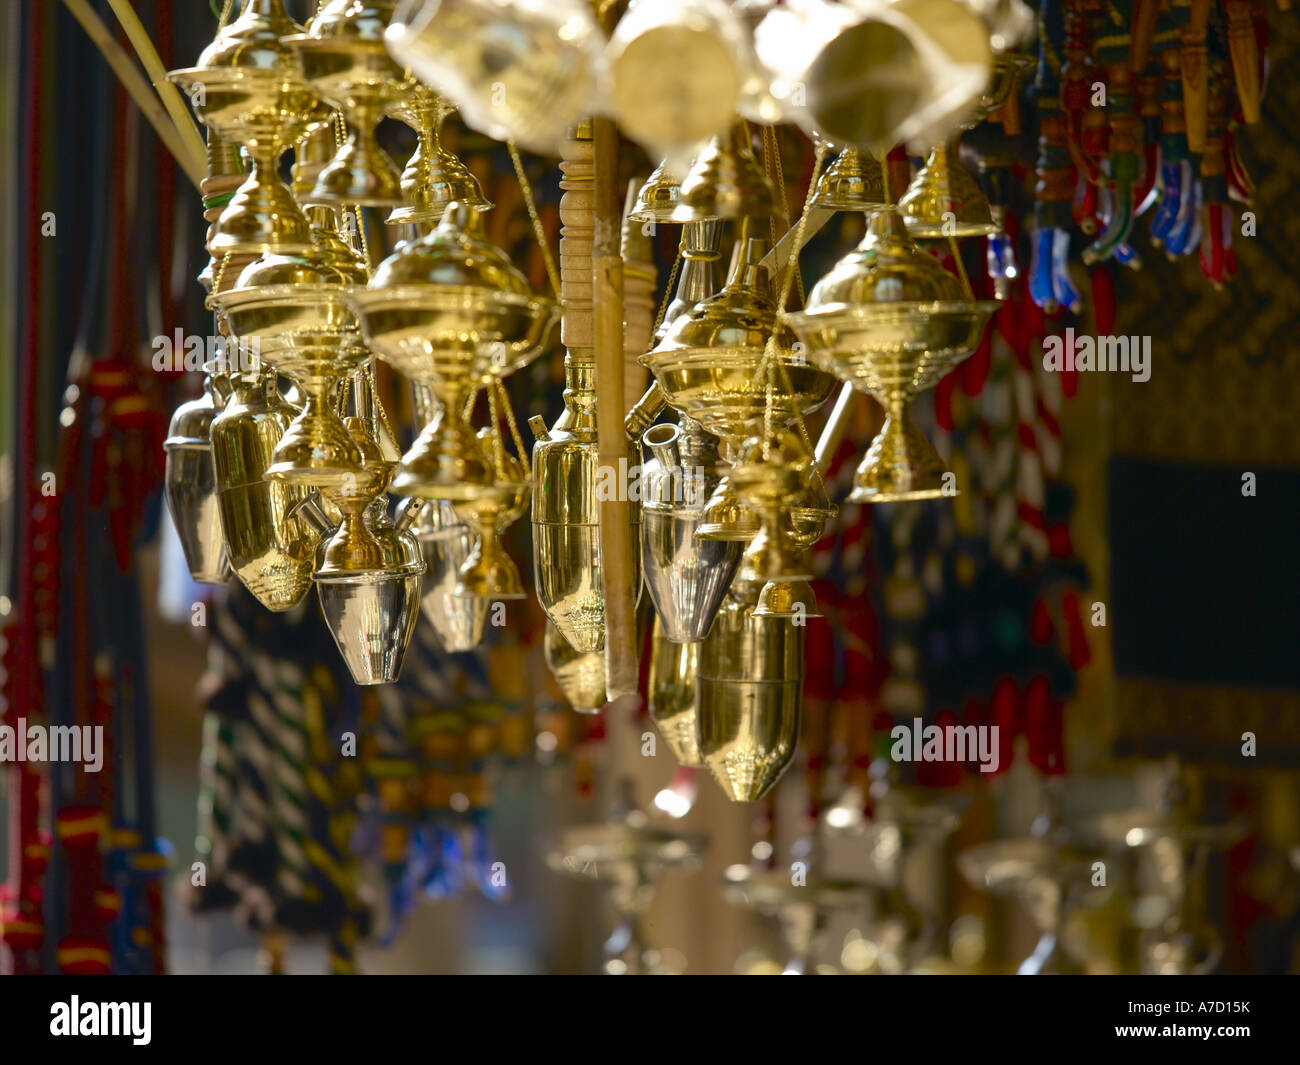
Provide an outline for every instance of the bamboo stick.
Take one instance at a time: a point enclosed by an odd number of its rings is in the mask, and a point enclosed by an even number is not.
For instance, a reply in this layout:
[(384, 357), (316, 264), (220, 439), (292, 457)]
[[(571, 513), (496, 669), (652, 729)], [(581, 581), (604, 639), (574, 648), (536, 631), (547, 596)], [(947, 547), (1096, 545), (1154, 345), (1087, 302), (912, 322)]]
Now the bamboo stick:
[(135, 51), (137, 57), (191, 154), (198, 159), (206, 157), (205, 145), (189, 109), (177, 87), (168, 80), (166, 70), (152, 41), (129, 0), (109, 0), (109, 5)]
[(205, 154), (192, 155), (174, 124), (146, 80), (92, 9), (86, 0), (63, 0), (65, 5), (87, 33), (151, 125), (167, 149), (171, 153), (197, 190), (205, 175)]
[[(618, 135), (614, 125), (609, 119), (593, 118), (595, 223), (592, 246), (594, 341), (596, 369), (598, 456), (601, 466), (618, 470), (626, 467), (629, 444), (624, 430), (623, 265), (621, 254), (621, 198), (618, 186)], [(605, 621), (606, 685), (609, 700), (636, 693), (638, 680), (635, 607), (637, 590), (630, 507), (625, 490), (600, 503), (600, 538)]]

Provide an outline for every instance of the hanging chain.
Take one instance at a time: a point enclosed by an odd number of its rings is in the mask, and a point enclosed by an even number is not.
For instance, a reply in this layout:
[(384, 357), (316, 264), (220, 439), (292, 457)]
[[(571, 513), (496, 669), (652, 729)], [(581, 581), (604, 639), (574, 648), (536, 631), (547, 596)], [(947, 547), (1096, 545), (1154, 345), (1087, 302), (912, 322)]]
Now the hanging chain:
[(953, 255), (967, 301), (973, 304), (976, 302), (971, 283), (955, 235), (949, 233), (948, 240)]
[(556, 300), (561, 300), (561, 286), (559, 273), (546, 236), (536, 205), (531, 184), (528, 178), (516, 143), (512, 140), (507, 142), (508, 148), (521, 189), (532, 225), (534, 234), (542, 253), (546, 270)]
[(361, 254), (365, 263), (367, 275), (372, 271), (372, 263), (369, 255), (364, 208), (359, 205), (353, 205), (353, 212), (359, 237)]
[(352, 381), (350, 376), (345, 375), (339, 388), (336, 406), (336, 412), (339, 418), (344, 418), (346, 415), (349, 397), (352, 389)]
[[(781, 149), (780, 132), (774, 127), (770, 127), (772, 133), (774, 166), (779, 195), (779, 202), (784, 206), (787, 200)], [(798, 265), (796, 256), (794, 280), (801, 307), (806, 301), (802, 272)], [(814, 191), (817, 183), (817, 177), (814, 176), (811, 187)]]
[(496, 389), (490, 385), (486, 389), (488, 395), (490, 424), (493, 443), (493, 453), (497, 476), (500, 480), (505, 481), (504, 451), (499, 424), (499, 415)]
[[(827, 152), (827, 144), (823, 141), (817, 145), (812, 175), (806, 192), (802, 211), (795, 227), (791, 252), (782, 280), (777, 306), (778, 323), (789, 298), (805, 231), (811, 203)], [(766, 391), (764, 415), (763, 459), (770, 458), (771, 437), (775, 376), (774, 371), (777, 365), (777, 326), (775, 325), (765, 347), (764, 360)], [(803, 422), (802, 413), (796, 404), (795, 410), (796, 420), (805, 443), (809, 445), (809, 437)]]
[(367, 363), (366, 370), (368, 380), (379, 423), (383, 431), (394, 444), (398, 443), (397, 437), (389, 421), (377, 384), (375, 361), (373, 354)]
[(215, 298), (221, 293), (221, 286), (225, 271), (232, 255), (232, 251), (228, 249), (224, 254), (218, 265), (217, 270), (213, 278), (211, 289), (205, 299), (205, 307), (213, 311), (216, 307)]
[(517, 455), (521, 461), (526, 453), (510, 400), (501, 378), (494, 378), (493, 385), (499, 393), (500, 402), (504, 408), (505, 414)]
[(677, 253), (658, 312), (651, 335), (657, 335), (671, 303), (676, 282), (683, 261), (686, 242), (686, 233), (685, 226), (683, 226)]

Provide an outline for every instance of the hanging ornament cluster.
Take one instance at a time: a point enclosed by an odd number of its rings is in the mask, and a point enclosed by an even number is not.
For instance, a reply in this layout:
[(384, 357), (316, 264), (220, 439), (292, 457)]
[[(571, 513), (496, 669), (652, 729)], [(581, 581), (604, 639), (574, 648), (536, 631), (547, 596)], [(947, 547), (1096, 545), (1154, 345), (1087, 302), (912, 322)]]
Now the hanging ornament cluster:
[[(356, 682), (393, 682), (421, 612), (451, 652), (478, 645), (492, 605), (527, 594), (502, 535), (531, 508), (535, 592), (547, 616), (546, 660), (577, 709), (592, 711), (636, 688), (636, 605), (644, 586), (655, 614), (649, 689), (652, 715), (683, 765), (706, 767), (730, 799), (752, 802), (768, 792), (791, 761), (800, 730), (806, 626), (819, 618), (809, 553), (838, 512), (822, 478), (858, 391), (871, 395), (887, 414), (852, 480), (851, 503), (912, 503), (961, 491), (936, 449), (907, 418), (908, 404), (976, 350), (999, 300), (977, 299), (958, 241), (986, 237), (996, 293), (1018, 272), (1004, 224), (1012, 152), (972, 151), (985, 187), (966, 167), (957, 141), (977, 127), (1019, 131), (1019, 88), (1035, 61), (1014, 51), (1034, 30), (1027, 5), (948, 0), (648, 3), (594, 8), (583, 0), (331, 0), (302, 28), (273, 0), (248, 0), (192, 67), (172, 72), (209, 130), (207, 285), (220, 329), (257, 357), (211, 363), (203, 397), (177, 411), (168, 443), (168, 499), (195, 579), (222, 582), (231, 571), (268, 610), (288, 610), (316, 586), (321, 611)], [(1153, 207), (1152, 235), (1173, 255), (1197, 246), (1213, 281), (1231, 274), (1227, 197), (1248, 187), (1235, 148), (1236, 123), (1257, 118), (1262, 68), (1249, 7), (1045, 0), (1039, 30), (1037, 187), (1031, 292), (1040, 305), (1077, 307), (1066, 258), (1073, 225), (1096, 237), (1084, 259), (1132, 261), (1131, 219)], [(509, 143), (555, 292), (539, 295), (482, 226), (489, 203), (467, 168), (441, 144), (442, 123), (455, 110), (470, 127)], [(546, 351), (557, 320), (564, 349), (564, 409), (553, 422), (533, 416), (529, 457), (503, 382)], [(676, 284), (653, 327), (635, 307), (648, 287), (625, 234), (681, 225)], [(560, 250), (555, 270), (515, 146), (561, 156)], [(837, 211), (864, 214), (867, 236), (804, 294), (798, 253)], [(793, 123), (814, 141), (814, 158), (800, 211), (788, 204), (776, 125)], [(418, 435), (403, 455), (375, 384), (376, 360), (410, 382)], [(659, 163), (620, 215), (618, 129)], [(390, 116), (412, 127), (419, 146), (400, 173), (375, 131)], [(406, 239), (376, 263), (365, 216), (379, 207)], [(650, 388), (628, 410), (623, 383), (647, 371)], [(840, 392), (818, 440), (807, 421)], [(294, 150), (293, 184), (280, 181), (279, 159)], [(906, 152), (929, 153), (914, 178)]]

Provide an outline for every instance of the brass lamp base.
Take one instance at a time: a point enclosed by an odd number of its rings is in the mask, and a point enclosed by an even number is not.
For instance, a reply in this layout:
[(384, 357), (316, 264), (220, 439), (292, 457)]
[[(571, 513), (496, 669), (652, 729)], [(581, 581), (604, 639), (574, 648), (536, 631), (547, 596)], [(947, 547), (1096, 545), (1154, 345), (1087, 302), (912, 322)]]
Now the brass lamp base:
[(219, 258), (228, 253), (233, 256), (270, 254), (307, 255), (315, 250), (311, 227), (288, 188), (274, 176), (264, 181), (263, 171), (275, 172), (270, 166), (257, 165), (236, 192), (220, 217), (220, 225), (209, 246), (212, 255)]
[(272, 454), (272, 464), (266, 471), (267, 478), (317, 487), (345, 486), (358, 476), (362, 454), (340, 418), (319, 410), (313, 417), (300, 416), (292, 422)]
[(383, 207), (397, 207), (406, 203), (401, 186), (401, 175), (387, 153), (375, 143), (367, 131), (353, 126), (348, 139), (332, 160), (320, 173), (310, 194), (310, 202), (337, 205), (353, 205)]
[(458, 502), (482, 499), (495, 493), (492, 460), (471, 426), (461, 418), (448, 415), (445, 404), (405, 454), (392, 485), (394, 493)]
[(890, 413), (855, 473), (849, 502), (872, 503), (924, 500), (959, 494), (954, 486), (944, 491), (944, 479), (947, 468), (929, 440), (906, 419), (905, 413)]

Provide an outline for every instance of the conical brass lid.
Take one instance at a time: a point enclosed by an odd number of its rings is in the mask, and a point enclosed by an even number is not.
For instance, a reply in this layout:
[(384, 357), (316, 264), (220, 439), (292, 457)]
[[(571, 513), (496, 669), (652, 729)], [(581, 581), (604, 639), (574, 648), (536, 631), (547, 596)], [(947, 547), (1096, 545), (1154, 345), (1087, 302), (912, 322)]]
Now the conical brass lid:
[(525, 296), (532, 295), (526, 276), (512, 265), (506, 252), (487, 241), (482, 235), (481, 225), (476, 222), (477, 214), (466, 203), (450, 205), (433, 231), (418, 240), (404, 243), (379, 265), (369, 285), (371, 290), (410, 285), (459, 286), (493, 290)]
[(303, 28), (288, 15), (281, 0), (256, 0), (245, 8), (238, 18), (228, 24), (200, 54), (196, 67), (203, 70), (227, 69), (258, 75), (272, 70), (295, 74), (300, 81), (303, 75), (295, 51), (282, 43), (282, 38), (302, 32)]
[(998, 232), (1000, 228), (993, 218), (989, 201), (974, 179), (965, 168), (950, 159), (945, 146), (935, 148), (898, 204), (909, 230), (916, 238), (939, 239), (985, 236)]
[(882, 165), (870, 155), (853, 148), (846, 148), (833, 162), (820, 179), (810, 205), (811, 207), (837, 211), (866, 212), (878, 210), (888, 206), (885, 197)]
[(744, 124), (740, 122), (728, 136), (715, 137), (697, 159), (681, 185), (680, 202), (671, 215), (672, 221), (685, 222), (726, 219), (783, 217), (786, 212), (751, 148)]
[(963, 294), (959, 281), (944, 269), (939, 262), (916, 246), (898, 210), (890, 207), (870, 215), (866, 234), (859, 246), (839, 261), (814, 287), (809, 294), (805, 313), (810, 315), (830, 306), (848, 304), (953, 301), (963, 300)]
[[(701, 301), (677, 319), (657, 347), (641, 359), (653, 369), (656, 355), (677, 351), (744, 350), (763, 350), (776, 323), (776, 305), (767, 269), (761, 262), (767, 250), (767, 241), (754, 236), (747, 241), (744, 252), (736, 262), (726, 284), (721, 291)], [(786, 351), (794, 347), (794, 335), (782, 324), (777, 335), (778, 346)]]
[(641, 187), (632, 210), (628, 215), (629, 219), (637, 221), (653, 221), (667, 223), (676, 221), (673, 215), (680, 202), (682, 183), (668, 171), (666, 161), (660, 163)]

